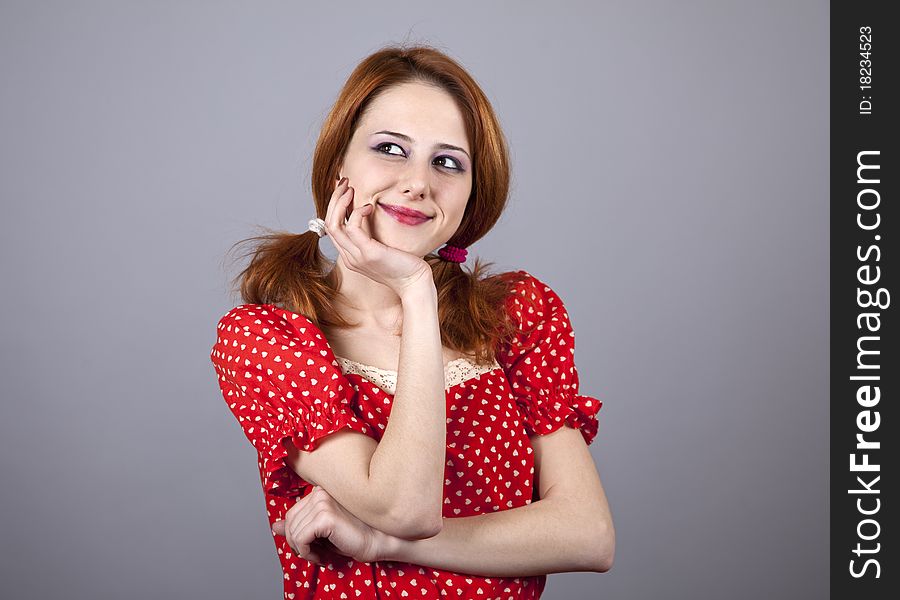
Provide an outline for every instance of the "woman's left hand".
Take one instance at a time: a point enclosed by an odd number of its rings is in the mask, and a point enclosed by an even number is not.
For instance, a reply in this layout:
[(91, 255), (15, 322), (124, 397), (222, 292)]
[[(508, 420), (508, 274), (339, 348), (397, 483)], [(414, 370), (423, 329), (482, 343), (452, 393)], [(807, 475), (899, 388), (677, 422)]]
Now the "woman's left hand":
[(316, 541), (318, 537), (330, 543), (330, 549), (361, 562), (373, 562), (380, 559), (382, 534), (350, 513), (325, 490), (316, 485), (312, 491), (288, 510), (283, 521), (276, 521), (273, 526), (273, 533), (285, 536), (289, 545), (300, 556), (320, 565), (324, 557), (318, 550)]

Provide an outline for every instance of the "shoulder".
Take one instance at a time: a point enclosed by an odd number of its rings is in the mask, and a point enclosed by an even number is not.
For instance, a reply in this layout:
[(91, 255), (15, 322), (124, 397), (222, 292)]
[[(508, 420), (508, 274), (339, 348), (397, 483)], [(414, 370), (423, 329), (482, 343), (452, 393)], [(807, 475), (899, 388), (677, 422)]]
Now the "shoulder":
[(291, 346), (327, 346), (325, 336), (312, 320), (304, 315), (292, 312), (271, 304), (244, 304), (232, 308), (219, 319), (217, 326), (220, 335), (229, 334), (235, 338), (244, 337), (254, 341), (265, 340), (272, 344), (280, 343)]
[(509, 292), (506, 299), (506, 308), (515, 321), (527, 321), (527, 314), (540, 320), (559, 310), (564, 310), (562, 299), (551, 286), (531, 273), (522, 269), (501, 274), (501, 277), (506, 278), (509, 283)]

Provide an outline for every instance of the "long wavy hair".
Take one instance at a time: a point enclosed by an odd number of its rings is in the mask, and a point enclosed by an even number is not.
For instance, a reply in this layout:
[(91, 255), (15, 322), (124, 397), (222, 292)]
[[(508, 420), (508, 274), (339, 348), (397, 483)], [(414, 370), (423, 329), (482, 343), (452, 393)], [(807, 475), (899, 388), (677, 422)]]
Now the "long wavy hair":
[[(364, 59), (350, 75), (324, 122), (315, 149), (311, 179), (312, 194), (317, 216), (324, 218), (342, 159), (360, 118), (370, 103), (380, 94), (399, 83), (420, 82), (437, 86), (453, 96), (462, 113), (474, 164), (472, 189), (460, 226), (447, 243), (465, 248), (483, 237), (495, 225), (506, 205), (509, 191), (510, 163), (506, 140), (490, 102), (473, 78), (456, 61), (434, 48), (423, 45), (408, 47), (387, 45)], [(242, 240), (233, 245), (251, 244), (251, 248), (241, 258), (251, 257), (248, 264), (232, 283), (238, 285), (244, 303), (270, 304), (304, 315), (319, 327), (355, 327), (336, 311), (333, 300), (340, 286), (334, 263), (321, 253), (316, 232), (293, 233), (269, 230), (267, 234)], [(446, 262), (433, 252), (424, 257), (431, 267), (438, 295), (439, 319), (443, 346), (472, 357), (479, 364), (494, 360), (496, 344), (514, 331), (504, 309), (504, 301), (517, 278), (515, 273), (488, 274), (489, 264), (477, 259), (471, 272), (463, 269), (461, 263)]]

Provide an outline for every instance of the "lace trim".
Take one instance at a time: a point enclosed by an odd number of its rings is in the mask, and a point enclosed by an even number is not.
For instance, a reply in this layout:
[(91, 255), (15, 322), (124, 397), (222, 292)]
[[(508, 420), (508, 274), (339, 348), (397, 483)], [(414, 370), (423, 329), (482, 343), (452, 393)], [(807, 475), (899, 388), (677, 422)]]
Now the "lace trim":
[[(397, 372), (363, 364), (340, 356), (334, 356), (345, 374), (352, 373), (360, 375), (390, 395), (395, 395), (397, 377)], [(444, 373), (445, 383), (445, 391), (464, 382), (499, 368), (499, 364), (495, 359), (491, 365), (478, 365), (465, 356), (451, 361), (445, 365)]]

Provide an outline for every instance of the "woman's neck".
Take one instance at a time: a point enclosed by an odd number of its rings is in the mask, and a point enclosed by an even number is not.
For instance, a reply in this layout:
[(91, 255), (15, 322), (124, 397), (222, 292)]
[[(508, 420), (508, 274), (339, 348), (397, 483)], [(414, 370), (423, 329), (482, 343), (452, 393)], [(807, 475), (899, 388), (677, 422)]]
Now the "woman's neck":
[(333, 283), (340, 285), (335, 298), (335, 304), (340, 314), (349, 321), (359, 323), (359, 328), (369, 330), (397, 331), (402, 323), (402, 305), (399, 296), (390, 288), (346, 267), (339, 255), (335, 264), (334, 271), (331, 275)]

